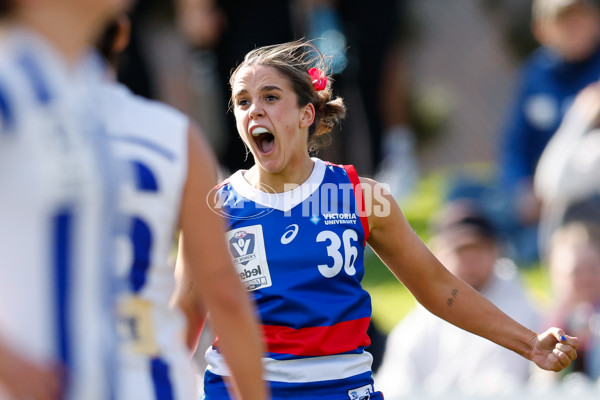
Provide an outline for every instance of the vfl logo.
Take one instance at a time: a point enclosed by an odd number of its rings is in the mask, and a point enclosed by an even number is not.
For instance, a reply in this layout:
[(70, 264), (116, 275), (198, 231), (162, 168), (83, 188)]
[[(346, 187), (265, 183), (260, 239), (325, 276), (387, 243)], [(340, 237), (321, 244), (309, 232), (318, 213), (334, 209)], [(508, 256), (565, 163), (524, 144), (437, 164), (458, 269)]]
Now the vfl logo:
[(255, 235), (244, 231), (237, 231), (234, 235), (229, 241), (230, 246), (230, 250), (233, 256), (236, 263), (240, 263), (246, 265), (250, 261), (255, 259), (256, 255), (254, 254), (255, 240)]
[(266, 256), (266, 252), (263, 233), (261, 225), (253, 225), (228, 231), (226, 235), (230, 250), (236, 270), (246, 290), (251, 291), (266, 288), (272, 286), (272, 281)]
[(291, 243), (294, 239), (298, 233), (299, 229), (298, 225), (297, 224), (293, 224), (285, 228), (288, 230), (282, 235), (281, 239), (281, 243), (285, 245)]

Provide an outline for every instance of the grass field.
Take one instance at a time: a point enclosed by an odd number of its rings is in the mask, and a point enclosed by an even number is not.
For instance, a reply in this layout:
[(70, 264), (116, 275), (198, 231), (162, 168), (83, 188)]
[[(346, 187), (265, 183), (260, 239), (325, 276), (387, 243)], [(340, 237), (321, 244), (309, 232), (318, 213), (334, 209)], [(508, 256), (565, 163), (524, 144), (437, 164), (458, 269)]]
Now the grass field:
[[(365, 257), (366, 274), (363, 283), (371, 295), (373, 306), (373, 318), (381, 330), (388, 332), (417, 303), (411, 294), (391, 273), (372, 251), (367, 251)], [(432, 217), (438, 210), (443, 202), (443, 197), (448, 179), (448, 171), (444, 172), (433, 173), (421, 180), (415, 194), (401, 204), (402, 210), (416, 233), (427, 243), (431, 235), (429, 224)], [(549, 288), (549, 278), (546, 270), (542, 265), (527, 266), (522, 268), (523, 281), (530, 295), (543, 311), (550, 301)], [(477, 168), (481, 171), (486, 169)]]

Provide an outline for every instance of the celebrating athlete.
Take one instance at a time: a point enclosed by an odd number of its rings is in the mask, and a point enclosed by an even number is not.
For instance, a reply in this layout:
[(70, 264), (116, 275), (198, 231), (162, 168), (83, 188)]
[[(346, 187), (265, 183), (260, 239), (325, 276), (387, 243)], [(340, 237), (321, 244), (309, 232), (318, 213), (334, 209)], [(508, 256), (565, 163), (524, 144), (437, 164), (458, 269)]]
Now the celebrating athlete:
[[(342, 98), (333, 97), (324, 59), (310, 42), (299, 41), (259, 48), (249, 52), (231, 76), (231, 100), (239, 134), (253, 156), (256, 164), (251, 169), (238, 171), (219, 186), (210, 198), (216, 211), (226, 218), (228, 227), (226, 236), (240, 276), (256, 301), (268, 350), (262, 359), (274, 399), (339, 399), (383, 399), (373, 386), (370, 354), (364, 349), (371, 343), (366, 332), (371, 316), (371, 300), (360, 284), (364, 274), (363, 255), (367, 243), (401, 282), (411, 291), (418, 301), (435, 314), (459, 327), (484, 337), (514, 351), (545, 369), (557, 371), (567, 367), (576, 356), (578, 340), (557, 328), (538, 334), (518, 324), (469, 286), (450, 273), (433, 255), (410, 227), (396, 203), (384, 187), (371, 179), (359, 178), (352, 166), (334, 165), (308, 155), (314, 139), (330, 131), (346, 114)], [(229, 375), (217, 341), (205, 354), (208, 364), (204, 385), (206, 399), (228, 398), (223, 378)]]

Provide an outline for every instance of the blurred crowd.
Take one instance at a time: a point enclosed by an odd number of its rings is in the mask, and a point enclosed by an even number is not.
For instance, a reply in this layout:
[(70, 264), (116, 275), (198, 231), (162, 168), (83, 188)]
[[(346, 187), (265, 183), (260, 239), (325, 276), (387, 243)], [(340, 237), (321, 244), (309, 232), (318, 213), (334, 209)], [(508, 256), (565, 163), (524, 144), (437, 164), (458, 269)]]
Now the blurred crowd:
[[(167, 5), (159, 1), (140, 2), (133, 14), (134, 40), (120, 69), (119, 78), (139, 94), (162, 99), (194, 116), (205, 129), (225, 171), (234, 171), (249, 164), (244, 146), (236, 132), (232, 114), (228, 112), (227, 86), (230, 72), (248, 51), (256, 47), (303, 38), (313, 39), (320, 51), (330, 59), (332, 72), (341, 96), (346, 99), (353, 115), (339, 130), (326, 139), (331, 142), (323, 156), (336, 162), (354, 163), (364, 175), (382, 177), (391, 184), (399, 198), (408, 195), (416, 182), (419, 170), (415, 150), (415, 137), (409, 122), (409, 91), (404, 59), (406, 5), (404, 1), (384, 0), (367, 3), (361, 1), (311, 0), (261, 1), (245, 4), (234, 1), (176, 0)], [(393, 171), (404, 171), (402, 176)]]
[[(303, 37), (313, 39), (320, 50), (329, 57), (336, 86), (352, 112), (339, 130), (326, 139), (332, 143), (321, 154), (333, 162), (356, 165), (361, 174), (388, 183), (395, 198), (401, 203), (412, 194), (423, 173), (441, 165), (428, 161), (426, 154), (458, 154), (453, 163), (440, 166), (462, 172), (452, 175), (441, 214), (433, 219), (432, 248), (446, 266), (517, 320), (535, 331), (559, 324), (583, 340), (579, 359), (567, 372), (557, 375), (534, 374), (527, 361), (485, 340), (457, 330), (418, 306), (389, 334), (376, 382), (389, 398), (403, 397), (428, 387), (472, 393), (505, 393), (509, 388), (575, 376), (600, 390), (600, 90), (600, 13), (594, 0), (476, 1), (459, 3), (485, 25), (489, 36), (508, 39), (495, 48), (509, 66), (494, 73), (503, 75), (495, 82), (512, 82), (497, 93), (487, 83), (476, 86), (478, 75), (462, 77), (470, 86), (455, 88), (464, 95), (478, 89), (474, 103), (485, 98), (490, 106), (444, 108), (452, 92), (440, 90), (419, 97), (418, 88), (428, 87), (409, 55), (428, 51), (427, 41), (444, 41), (427, 27), (437, 15), (430, 3), (405, 0), (256, 0), (248, 3), (231, 0), (143, 0), (132, 13), (132, 41), (119, 68), (118, 77), (136, 93), (168, 102), (194, 118), (204, 128), (224, 174), (251, 165), (245, 147), (237, 134), (227, 98), (229, 73), (250, 49)], [(520, 278), (522, 269), (539, 264), (549, 272), (552, 315), (530, 300)], [(476, 127), (464, 147), (449, 125), (483, 111), (485, 120), (498, 122), (494, 126)], [(480, 55), (490, 50), (472, 48), (466, 62), (483, 70), (497, 68)], [(475, 160), (493, 172), (484, 179), (462, 171), (467, 162)], [(437, 71), (450, 74), (455, 66), (442, 60)], [(441, 16), (445, 6), (435, 4)], [(483, 143), (490, 148), (480, 148), (472, 143)], [(468, 26), (451, 26), (468, 31)]]

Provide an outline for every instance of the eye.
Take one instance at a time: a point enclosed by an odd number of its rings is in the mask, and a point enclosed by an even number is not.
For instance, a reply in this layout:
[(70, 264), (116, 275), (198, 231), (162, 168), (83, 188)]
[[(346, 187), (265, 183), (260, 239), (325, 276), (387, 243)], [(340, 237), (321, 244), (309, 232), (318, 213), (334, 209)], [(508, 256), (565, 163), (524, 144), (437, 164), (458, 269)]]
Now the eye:
[(279, 99), (279, 96), (278, 96), (274, 94), (267, 94), (265, 97), (266, 101), (269, 102), (273, 102)]
[(248, 100), (243, 98), (242, 99), (238, 99), (236, 102), (236, 106), (237, 106), (241, 108), (245, 108), (246, 107), (250, 104)]

